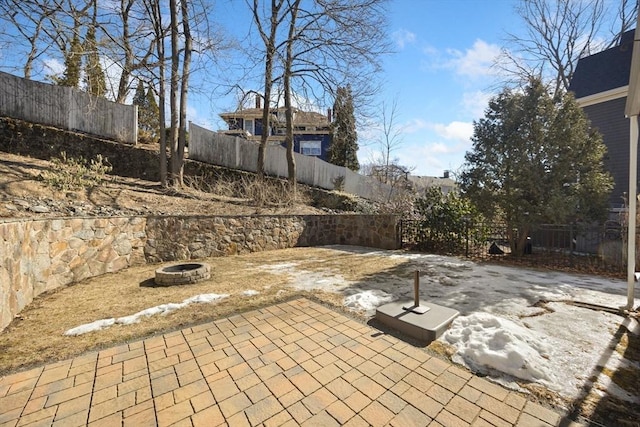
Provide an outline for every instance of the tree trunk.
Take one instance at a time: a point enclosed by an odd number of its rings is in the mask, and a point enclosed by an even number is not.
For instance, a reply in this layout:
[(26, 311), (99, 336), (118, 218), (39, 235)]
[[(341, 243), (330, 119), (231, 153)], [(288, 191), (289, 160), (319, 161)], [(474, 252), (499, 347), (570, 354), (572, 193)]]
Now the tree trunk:
[(159, 112), (160, 150), (159, 151), (160, 167), (160, 182), (163, 188), (167, 186), (167, 140), (165, 118), (165, 65), (164, 58), (165, 54), (164, 43), (164, 31), (162, 23), (162, 15), (159, 0), (153, 0), (152, 13), (154, 16), (154, 27), (157, 45), (156, 46), (159, 65), (159, 86), (158, 90), (159, 106), (158, 104)]
[[(265, 43), (265, 63), (264, 86), (264, 92), (262, 122), (262, 133), (260, 143), (258, 150), (257, 169), (257, 175), (260, 180), (264, 179), (264, 168), (269, 132), (271, 128), (270, 123), (270, 103), (272, 87), (273, 61), (275, 54), (275, 46), (276, 32), (278, 25), (278, 15), (282, 3), (277, 3), (274, 1), (271, 6), (271, 11), (269, 37), (267, 38), (261, 26), (258, 27)], [(254, 0), (253, 9), (254, 19), (259, 26), (260, 24), (258, 13), (258, 1)]]
[(178, 132), (179, 122), (178, 97), (179, 79), (180, 79), (179, 72), (180, 58), (178, 34), (178, 12), (176, 0), (170, 0), (170, 13), (171, 53), (170, 99), (170, 151), (171, 155), (170, 184), (175, 186), (179, 181), (179, 175), (181, 167), (181, 159), (178, 158), (178, 142), (179, 136)]
[(183, 162), (186, 144), (186, 133), (187, 125), (186, 121), (188, 88), (191, 58), (192, 52), (192, 38), (190, 30), (187, 3), (183, 0), (181, 4), (184, 45), (183, 67), (181, 84), (180, 99), (179, 135), (178, 144), (177, 157), (179, 161), (179, 170), (176, 171), (179, 185), (181, 188), (184, 184), (183, 179)]
[(520, 257), (525, 254), (525, 250), (527, 246), (530, 229), (530, 226), (521, 226), (517, 228), (518, 233), (517, 238), (514, 235), (510, 240), (512, 243), (512, 252), (515, 256)]
[(123, 38), (122, 43), (123, 43), (122, 47), (124, 52), (124, 61), (122, 73), (119, 80), (118, 91), (116, 98), (116, 103), (124, 103), (128, 94), (129, 82), (131, 76), (133, 65), (133, 54), (130, 43), (130, 36), (128, 24), (130, 11), (133, 5), (133, 0), (127, 0), (129, 1), (125, 4), (124, 0), (121, 4), (121, 11)]
[(293, 59), (293, 44), (295, 40), (296, 19), (300, 4), (300, 0), (295, 0), (290, 9), (291, 17), (289, 25), (289, 32), (286, 47), (286, 53), (285, 66), (283, 79), (285, 104), (286, 134), (285, 138), (286, 146), (286, 154), (288, 169), (288, 178), (290, 190), (295, 201), (296, 197), (296, 167), (294, 153), (293, 116), (291, 83)]

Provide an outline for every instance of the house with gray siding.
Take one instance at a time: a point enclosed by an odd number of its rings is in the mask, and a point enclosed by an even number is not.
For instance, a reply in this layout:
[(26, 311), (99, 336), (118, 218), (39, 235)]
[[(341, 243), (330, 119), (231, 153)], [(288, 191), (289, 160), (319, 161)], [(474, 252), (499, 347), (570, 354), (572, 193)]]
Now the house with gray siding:
[(584, 111), (591, 122), (592, 127), (596, 128), (602, 135), (603, 141), (607, 148), (604, 164), (606, 169), (610, 172), (614, 180), (614, 187), (610, 197), (610, 206), (614, 209), (619, 209), (623, 207), (623, 196), (628, 193), (629, 183), (629, 120), (625, 116), (625, 108), (628, 91), (633, 47), (634, 29), (623, 34), (619, 45), (589, 56), (580, 59), (577, 65), (569, 88), (575, 95), (577, 101)]

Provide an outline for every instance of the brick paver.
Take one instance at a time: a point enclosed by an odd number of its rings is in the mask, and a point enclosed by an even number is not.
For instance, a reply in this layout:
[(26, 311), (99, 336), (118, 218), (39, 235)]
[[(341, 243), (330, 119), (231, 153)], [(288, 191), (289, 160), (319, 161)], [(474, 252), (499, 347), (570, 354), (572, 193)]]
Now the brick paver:
[(434, 356), (420, 349), (305, 299), (291, 301), (140, 341), (121, 345), (0, 378), (0, 425), (89, 426), (215, 426), (219, 425), (248, 426), (342, 425), (353, 426), (380, 425), (405, 426), (531, 426), (578, 425), (563, 419), (563, 415)]

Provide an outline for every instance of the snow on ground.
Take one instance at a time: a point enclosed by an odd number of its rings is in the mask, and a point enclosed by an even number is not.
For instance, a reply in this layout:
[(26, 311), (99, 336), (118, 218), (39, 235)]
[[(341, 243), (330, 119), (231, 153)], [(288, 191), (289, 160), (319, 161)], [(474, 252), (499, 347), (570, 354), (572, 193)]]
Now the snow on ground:
[[(383, 251), (349, 247), (332, 246), (336, 251), (345, 249), (360, 256), (385, 256), (406, 260), (408, 268), (421, 271), (421, 299), (458, 310), (460, 315), (440, 339), (456, 348), (454, 361), (486, 374), (504, 384), (517, 388), (513, 377), (540, 384), (568, 398), (576, 398), (591, 376), (599, 372), (598, 366), (604, 366), (612, 370), (622, 366), (632, 366), (640, 370), (640, 364), (628, 360), (608, 347), (617, 343), (613, 336), (623, 324), (628, 329), (640, 329), (637, 322), (611, 313), (570, 305), (565, 301), (577, 301), (616, 308), (626, 305), (627, 286), (625, 281), (598, 277), (476, 263), (458, 258), (427, 254), (409, 254), (397, 251)], [(413, 279), (402, 279), (406, 286), (398, 285), (397, 277), (387, 281), (378, 280), (367, 283), (348, 283), (338, 272), (324, 271), (320, 273), (297, 270), (297, 264), (290, 263), (267, 267), (272, 271), (285, 273), (293, 278), (291, 286), (300, 289), (318, 289), (344, 292), (344, 306), (373, 315), (376, 307), (392, 300), (413, 300)], [(628, 401), (640, 404), (640, 398), (629, 394), (612, 384), (608, 384), (609, 377), (599, 375), (600, 388)]]
[(333, 292), (341, 291), (351, 284), (341, 275), (336, 272), (329, 269), (325, 269), (321, 271), (313, 271), (298, 269), (298, 263), (281, 263), (277, 264), (260, 266), (259, 268), (272, 273), (282, 273), (291, 276), (293, 280), (292, 285), (296, 290), (302, 290), (306, 291), (317, 290), (323, 290)]
[(102, 319), (75, 327), (64, 332), (64, 335), (71, 336), (81, 335), (86, 333), (101, 330), (110, 327), (116, 324), (128, 325), (140, 322), (144, 317), (150, 317), (158, 314), (165, 315), (194, 303), (210, 303), (230, 296), (226, 294), (199, 294), (184, 300), (180, 303), (171, 303), (163, 304), (145, 309), (132, 315), (116, 318)]

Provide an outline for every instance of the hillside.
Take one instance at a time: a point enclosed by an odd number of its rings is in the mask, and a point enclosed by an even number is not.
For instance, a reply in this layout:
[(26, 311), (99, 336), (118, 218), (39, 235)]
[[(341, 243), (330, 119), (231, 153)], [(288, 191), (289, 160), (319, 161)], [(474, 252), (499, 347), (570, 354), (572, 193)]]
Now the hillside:
[(58, 169), (52, 162), (0, 152), (0, 219), (13, 218), (100, 215), (189, 215), (198, 214), (217, 215), (290, 214), (322, 214), (326, 212), (306, 204), (298, 203), (292, 206), (281, 204), (268, 203), (262, 207), (256, 206), (252, 199), (233, 197), (234, 192), (228, 183), (220, 183), (218, 191), (214, 188), (208, 188), (210, 192), (200, 191), (193, 182), (183, 191), (162, 188), (159, 183), (107, 174), (97, 187), (77, 190), (60, 191), (47, 184), (48, 178)]

